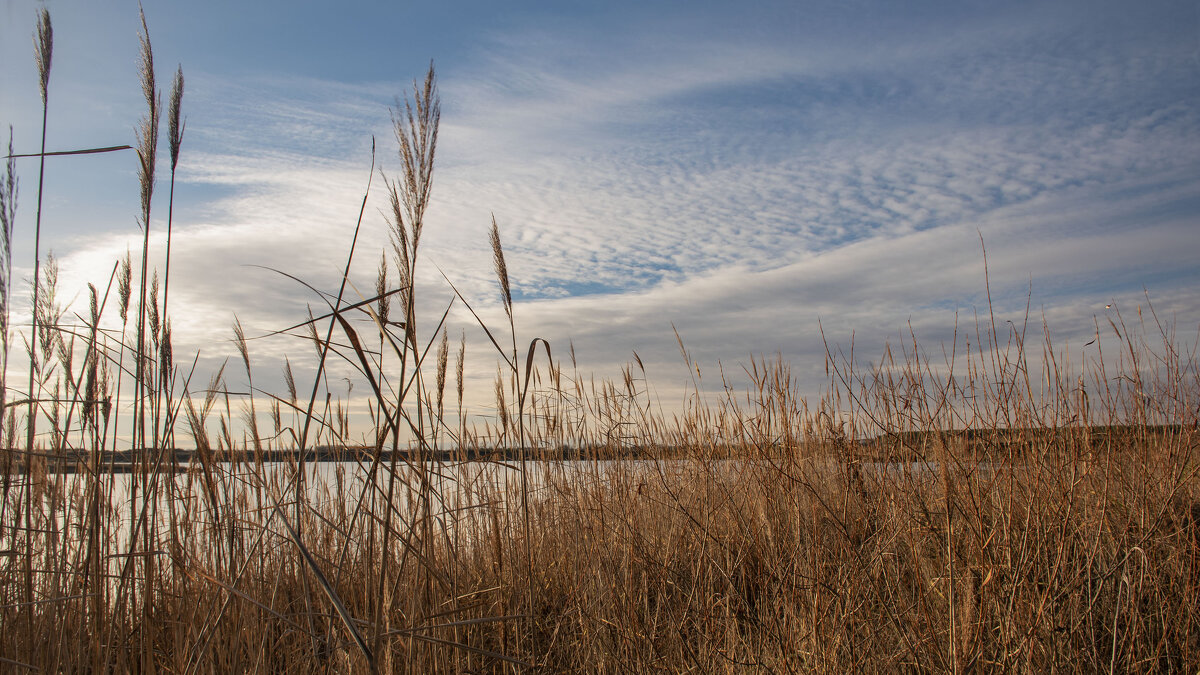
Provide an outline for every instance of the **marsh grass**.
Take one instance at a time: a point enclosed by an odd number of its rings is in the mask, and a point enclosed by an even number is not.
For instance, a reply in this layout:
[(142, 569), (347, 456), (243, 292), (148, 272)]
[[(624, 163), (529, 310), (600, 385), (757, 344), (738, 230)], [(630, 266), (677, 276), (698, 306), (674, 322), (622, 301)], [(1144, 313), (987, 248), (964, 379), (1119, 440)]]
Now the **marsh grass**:
[[(315, 369), (296, 372), (286, 360), (283, 395), (255, 389), (251, 344), (237, 322), (234, 338), (249, 393), (230, 392), (223, 367), (202, 388), (178, 368), (171, 352), (165, 271), (160, 302), (148, 247), (158, 109), (149, 33), (143, 17), (142, 81), (149, 112), (138, 133), (144, 243), (136, 286), (131, 255), (118, 262), (105, 289), (89, 288), (89, 313), (73, 326), (55, 300), (53, 262), (34, 278), (31, 387), (23, 393), (4, 383), (5, 452), (0, 520), (0, 660), (6, 668), (49, 671), (286, 672), (594, 672), (1195, 671), (1200, 658), (1200, 490), (1197, 479), (1198, 370), (1194, 353), (1145, 306), (1135, 321), (1098, 324), (1095, 354), (1073, 367), (1042, 326), (1042, 343), (1027, 344), (1028, 329), (987, 316), (931, 360), (915, 335), (868, 368), (828, 345), (828, 392), (810, 408), (786, 362), (757, 359), (744, 366), (749, 389), (723, 385), (712, 396), (679, 340), (694, 386), (681, 411), (668, 414), (653, 406), (639, 357), (616, 382), (594, 383), (535, 338), (522, 355), (498, 223), (489, 236), (509, 336), (482, 323), (465, 327), (450, 374), (450, 306), (419, 310), (412, 283), (431, 185), (440, 111), (433, 68), (393, 112), (401, 174), (383, 179), (391, 207), (392, 256), (380, 260), (374, 297), (350, 304), (344, 296), (355, 258), (361, 210), (337, 294), (317, 294), (328, 306), (286, 331), (315, 348)], [(481, 330), (495, 350), (497, 416), (474, 429), (464, 423), (466, 328)], [(371, 393), (372, 444), (350, 439), (347, 406), (330, 392), (325, 364), (333, 358), (351, 363)], [(8, 327), (11, 242), (17, 194), (11, 148), (0, 208), (4, 220), (3, 319)], [(167, 111), (173, 181), (183, 135), (181, 69)], [(121, 404), (135, 409), (128, 474), (116, 467)], [(49, 14), (40, 14), (38, 33), (43, 105), (49, 68)], [(196, 450), (189, 464), (176, 465), (174, 431), (182, 421)], [(317, 448), (342, 462), (313, 466), (306, 452)], [(270, 405), (270, 435), (260, 425), (256, 399)], [(114, 283), (118, 318), (103, 322)], [(75, 463), (75, 473), (52, 473), (50, 461)], [(456, 302), (479, 317), (446, 274)], [(425, 315), (439, 318), (428, 335), (417, 334)], [(444, 459), (491, 453), (493, 462)], [(265, 462), (264, 453), (282, 450), (287, 462)], [(24, 447), (15, 443), (22, 420), (28, 433)], [(35, 435), (40, 420), (53, 435)]]

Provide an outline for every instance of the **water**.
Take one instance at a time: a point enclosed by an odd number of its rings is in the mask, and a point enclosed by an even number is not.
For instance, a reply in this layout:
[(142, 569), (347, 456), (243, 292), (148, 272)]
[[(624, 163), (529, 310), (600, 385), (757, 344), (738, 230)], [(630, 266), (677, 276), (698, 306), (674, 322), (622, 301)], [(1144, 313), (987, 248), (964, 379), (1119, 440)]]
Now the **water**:
[[(452, 532), (475, 515), (471, 510), (519, 507), (553, 497), (557, 491), (573, 495), (613, 480), (633, 491), (687, 472), (701, 472), (708, 481), (719, 476), (735, 478), (743, 472), (766, 472), (766, 481), (776, 472), (799, 471), (807, 477), (844, 475), (848, 468), (831, 458), (802, 460), (777, 469), (762, 461), (738, 460), (703, 461), (692, 459), (579, 461), (569, 460), (527, 462), (524, 474), (518, 462), (433, 462), (420, 467), (399, 463), (393, 475), (389, 466), (377, 466), (372, 478), (370, 462), (315, 462), (306, 464), (300, 493), (305, 513), (315, 514), (340, 531), (363, 518), (391, 513), (394, 524), (403, 530), (413, 526), (419, 516), (432, 518), (441, 531)], [(218, 522), (252, 534), (266, 528), (283, 534), (282, 518), (294, 524), (297, 476), (294, 464), (216, 463), (207, 471), (197, 462), (178, 472), (146, 477), (135, 473), (104, 474), (94, 478), (85, 473), (45, 475), (41, 500), (49, 539), (62, 543), (68, 537), (81, 546), (88, 535), (82, 529), (92, 508), (99, 508), (100, 536), (110, 557), (130, 551), (133, 536), (139, 538), (134, 550), (165, 552), (177, 536), (203, 537), (228, 536), (215, 531)], [(870, 487), (884, 481), (926, 485), (941, 480), (940, 465), (926, 462), (865, 462), (848, 467)], [(993, 478), (998, 468), (992, 464), (953, 467), (955, 477)], [(0, 550), (20, 550), (10, 530), (0, 535)], [(8, 509), (15, 509), (21, 491), (11, 484)], [(25, 476), (10, 476), (11, 481), (23, 481)]]

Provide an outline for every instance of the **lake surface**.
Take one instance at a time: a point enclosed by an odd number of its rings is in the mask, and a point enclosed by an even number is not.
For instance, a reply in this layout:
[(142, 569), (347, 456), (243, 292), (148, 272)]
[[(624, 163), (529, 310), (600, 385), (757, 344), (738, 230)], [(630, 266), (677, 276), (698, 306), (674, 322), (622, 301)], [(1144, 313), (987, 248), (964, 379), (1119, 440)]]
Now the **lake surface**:
[[(520, 504), (524, 498), (532, 502), (552, 497), (554, 491), (572, 492), (619, 479), (632, 490), (690, 471), (710, 477), (733, 477), (748, 471), (773, 472), (796, 470), (809, 477), (860, 476), (868, 488), (883, 481), (924, 485), (941, 480), (940, 466), (931, 462), (862, 462), (846, 466), (831, 458), (804, 459), (779, 469), (761, 460), (636, 459), (528, 461), (522, 473), (520, 462), (433, 462), (418, 466), (397, 462), (395, 473), (381, 462), (373, 476), (370, 462), (306, 462), (300, 489), (306, 508), (344, 526), (361, 504), (371, 513), (382, 513), (389, 498), (394, 514), (406, 521), (417, 511), (431, 515), (449, 529), (463, 518), (467, 509)], [(198, 463), (149, 477), (138, 473), (102, 474), (93, 479), (86, 473), (44, 475), (47, 487), (43, 504), (65, 536), (77, 535), (68, 529), (84, 522), (92, 489), (98, 488), (105, 532), (114, 551), (126, 550), (135, 520), (144, 533), (153, 522), (160, 537), (166, 536), (172, 519), (188, 521), (202, 527), (219, 521), (212, 512), (233, 510), (241, 527), (257, 528), (279, 517), (294, 518), (298, 475), (293, 463), (255, 463), (210, 463), (208, 471)], [(955, 477), (993, 478), (999, 467), (986, 464), (953, 467)]]

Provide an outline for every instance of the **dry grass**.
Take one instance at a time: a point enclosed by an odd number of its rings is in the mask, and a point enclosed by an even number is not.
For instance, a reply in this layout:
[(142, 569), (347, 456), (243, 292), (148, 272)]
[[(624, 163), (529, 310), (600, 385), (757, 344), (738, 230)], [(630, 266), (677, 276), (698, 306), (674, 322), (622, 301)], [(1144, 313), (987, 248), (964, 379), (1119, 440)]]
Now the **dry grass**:
[[(510, 336), (483, 327), (499, 362), (497, 420), (474, 431), (462, 425), (464, 340), (449, 374), (448, 308), (428, 337), (420, 334), (412, 281), (431, 183), (439, 109), (433, 69), (394, 115), (403, 174), (388, 183), (396, 286), (389, 285), (387, 258), (379, 266), (376, 296), (351, 306), (333, 295), (326, 312), (292, 328), (317, 349), (316, 372), (286, 372), (287, 394), (232, 395), (219, 371), (205, 389), (185, 386), (172, 358), (166, 304), (148, 284), (145, 243), (140, 287), (132, 287), (131, 260), (114, 267), (120, 328), (100, 329), (109, 294), (93, 288), (85, 326), (67, 326), (55, 301), (53, 263), (39, 282), (37, 364), (27, 393), (4, 384), (0, 418), (7, 418), (0, 504), (0, 661), (6, 670), (218, 672), (593, 672), (1196, 671), (1200, 655), (1200, 490), (1197, 433), (1200, 384), (1195, 357), (1152, 316), (1099, 329), (1122, 349), (1069, 369), (1051, 342), (1027, 346), (1025, 329), (992, 320), (955, 340), (942, 362), (930, 363), (916, 341), (867, 372), (829, 348), (830, 392), (811, 409), (782, 361), (748, 363), (749, 390), (706, 400), (699, 382), (684, 411), (667, 416), (649, 405), (640, 364), (628, 366), (622, 381), (593, 386), (534, 340), (521, 359), (499, 228), (490, 235)], [(331, 351), (348, 358), (372, 392), (373, 446), (351, 443), (344, 404), (329, 397), (323, 369)], [(158, 114), (149, 35), (144, 31), (143, 76), (150, 113), (140, 132), (142, 165), (152, 167)], [(110, 413), (132, 388), (137, 414), (127, 474), (115, 467), (119, 419)], [(0, 181), (5, 232), (3, 319), (8, 326), (10, 230), (16, 203), (15, 180)], [(179, 158), (182, 71), (168, 110), (172, 172)], [(182, 412), (197, 450), (190, 464), (176, 467), (174, 432)], [(264, 452), (317, 448), (344, 461), (313, 465), (303, 451), (280, 463), (263, 462)], [(480, 450), (495, 452), (504, 462), (430, 461)], [(248, 382), (252, 382), (252, 353), (238, 323), (234, 333)], [(15, 445), (20, 423), (32, 438), (39, 420), (52, 440)], [(272, 435), (259, 428), (255, 397), (269, 399)], [(153, 168), (143, 174), (143, 223), (149, 223)], [(127, 335), (132, 297), (138, 298), (136, 338)], [(51, 474), (49, 460), (73, 462), (73, 474)], [(584, 455), (578, 462), (554, 460), (564, 446)], [(446, 398), (453, 375), (458, 408)], [(350, 275), (357, 233), (344, 268)]]

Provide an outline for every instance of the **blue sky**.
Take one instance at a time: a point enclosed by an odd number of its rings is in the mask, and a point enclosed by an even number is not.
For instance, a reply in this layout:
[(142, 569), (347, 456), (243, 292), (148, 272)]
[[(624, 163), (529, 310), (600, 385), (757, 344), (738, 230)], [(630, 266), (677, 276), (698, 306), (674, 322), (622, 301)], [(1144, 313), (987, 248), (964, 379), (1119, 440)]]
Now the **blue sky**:
[[(424, 251), (494, 320), (499, 316), (486, 233), (493, 213), (499, 223), (516, 292), (518, 331), (564, 347), (572, 339), (583, 367), (610, 376), (637, 350), (668, 407), (686, 380), (671, 324), (701, 363), (735, 373), (752, 354), (781, 352), (813, 394), (825, 381), (819, 320), (827, 336), (875, 357), (914, 328), (931, 349), (986, 306), (980, 236), (986, 241), (993, 298), (1002, 319), (1020, 319), (1029, 297), (1062, 348), (1082, 348), (1112, 304), (1133, 311), (1148, 291), (1158, 311), (1194, 340), (1200, 318), (1200, 7), (1193, 2), (896, 3), (863, 1), (752, 3), (423, 3), (147, 3), (145, 9), (163, 87), (177, 63), (185, 69), (187, 127), (177, 188), (172, 290), (178, 352), (198, 351), (209, 366), (235, 353), (228, 341), (235, 311), (252, 334), (292, 324), (311, 300), (291, 282), (248, 265), (272, 265), (333, 289), (366, 182), (372, 134), (385, 172), (397, 167), (387, 108), (435, 61), (444, 105), (438, 163)], [(61, 148), (130, 143), (142, 108), (136, 75), (138, 18), (136, 3), (50, 2), (56, 45), (51, 81), (50, 147)], [(52, 161), (47, 176), (46, 242), (61, 259), (64, 283), (104, 282), (115, 258), (138, 237), (135, 159), (127, 154)], [(35, 148), (41, 116), (30, 43), (37, 3), (5, 0), (0, 11), (0, 124), (14, 124), (18, 152)], [(481, 405), (489, 399), (495, 364), (463, 314), (455, 314), (452, 332), (469, 331), (468, 363)], [(357, 283), (365, 292), (387, 235), (377, 198), (368, 209)], [(23, 162), (16, 265), (27, 267), (37, 167)], [(303, 343), (262, 340), (251, 347), (268, 381), (285, 354), (307, 353)], [(427, 315), (438, 315), (448, 292), (429, 264), (419, 279)]]

